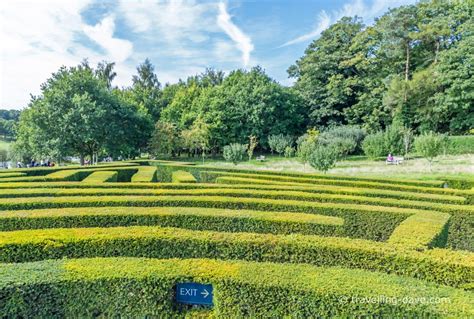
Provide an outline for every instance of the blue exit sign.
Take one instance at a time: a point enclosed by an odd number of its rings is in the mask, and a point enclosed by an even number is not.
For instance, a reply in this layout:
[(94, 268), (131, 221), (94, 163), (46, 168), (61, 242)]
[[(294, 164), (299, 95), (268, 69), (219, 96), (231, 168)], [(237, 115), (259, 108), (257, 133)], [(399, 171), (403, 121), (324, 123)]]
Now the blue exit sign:
[(176, 301), (180, 303), (188, 304), (193, 305), (204, 305), (213, 306), (213, 289), (212, 285), (208, 284), (190, 283), (178, 283), (176, 286)]

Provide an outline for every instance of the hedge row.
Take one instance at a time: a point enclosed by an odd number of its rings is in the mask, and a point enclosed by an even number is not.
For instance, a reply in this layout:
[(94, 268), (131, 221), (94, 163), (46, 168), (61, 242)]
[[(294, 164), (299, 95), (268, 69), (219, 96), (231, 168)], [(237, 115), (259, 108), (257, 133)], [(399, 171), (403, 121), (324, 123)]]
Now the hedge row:
[(236, 210), (201, 208), (172, 207), (158, 208), (122, 207), (102, 208), (75, 208), (17, 211), (7, 211), (0, 214), (0, 231), (7, 231), (27, 229), (58, 228), (101, 227), (129, 226), (134, 225), (156, 225), (164, 227), (176, 227), (197, 230), (211, 230), (229, 232), (244, 232), (286, 234), (296, 233), (326, 235), (324, 236), (339, 235), (342, 233), (343, 218), (311, 214), (255, 211), (249, 210)]
[(25, 318), (36, 317), (50, 318), (55, 317), (115, 317), (170, 318), (190, 316), (189, 307), (177, 305), (174, 301), (175, 284), (182, 282), (199, 282), (213, 285), (214, 308), (203, 311), (204, 315), (219, 318), (327, 318), (332, 317), (345, 318), (358, 316), (371, 317), (453, 317), (474, 317), (473, 293), (449, 287), (440, 286), (414, 279), (353, 269), (316, 267), (308, 265), (294, 265), (201, 259), (164, 260), (137, 258), (93, 258), (89, 259), (55, 260), (30, 263), (0, 265), (0, 271), (3, 275), (0, 284), (0, 311), (4, 316)]
[(175, 170), (172, 174), (172, 183), (195, 183), (197, 182), (195, 177), (191, 174), (188, 172), (180, 170), (176, 171)]
[(73, 165), (63, 166), (45, 167), (25, 168), (21, 168), (5, 170), (0, 170), (0, 176), (7, 173), (16, 172), (24, 173), (28, 176), (43, 176), (49, 174), (53, 172), (65, 170), (85, 170), (93, 168), (99, 168), (97, 169), (106, 168), (120, 168), (134, 166), (137, 164), (126, 162), (114, 162), (112, 163), (101, 163), (97, 165), (93, 166), (87, 166)]
[(234, 173), (222, 171), (204, 171), (200, 173), (200, 180), (203, 182), (213, 182), (219, 177), (236, 177), (247, 178), (272, 182), (287, 183), (292, 183), (286, 185), (298, 184), (313, 185), (333, 185), (351, 187), (374, 188), (401, 191), (430, 193), (445, 194), (453, 194), (453, 190), (449, 189), (407, 185), (391, 184), (376, 182), (349, 181), (345, 180), (318, 179), (297, 177), (291, 177), (275, 175), (244, 173)]
[[(94, 172), (101, 171), (110, 171), (110, 168), (106, 167), (99, 167), (95, 168), (82, 169), (70, 170), (59, 170), (44, 176), (30, 176), (11, 178), (6, 178), (0, 179), (0, 184), (5, 183), (32, 182), (44, 182), (67, 181), (80, 181), (85, 178), (89, 175)], [(113, 169), (118, 173), (117, 180), (121, 182), (129, 182), (132, 176), (137, 172), (139, 167), (125, 166), (127, 167), (118, 167)]]
[(403, 249), (396, 245), (363, 240), (338, 237), (325, 237), (293, 234), (283, 235), (197, 231), (184, 229), (137, 226), (130, 227), (100, 228), (68, 228), (0, 232), (0, 262), (22, 262), (63, 258), (124, 256), (135, 257), (168, 258), (210, 258), (299, 263), (309, 263), (314, 265), (335, 266), (364, 269), (398, 274), (457, 287), (473, 288), (474, 254), (466, 252), (458, 252), (442, 249), (434, 249), (423, 252)]
[(396, 228), (388, 240), (388, 243), (410, 249), (423, 250), (434, 247), (444, 247), (446, 244), (448, 232), (448, 223), (450, 216), (449, 214), (425, 211), (415, 214), (409, 217)]
[[(333, 186), (307, 186), (299, 184), (289, 185), (268, 184), (255, 184), (247, 179), (234, 178), (230, 177), (218, 177), (218, 181), (222, 180), (226, 184), (204, 183), (176, 184), (177, 183), (142, 183), (138, 184), (130, 183), (123, 183), (91, 185), (79, 183), (66, 182), (42, 183), (33, 182), (29, 183), (0, 183), (0, 198), (16, 197), (29, 196), (42, 196), (39, 194), (44, 194), (44, 196), (54, 196), (48, 191), (55, 189), (69, 189), (73, 188), (77, 190), (86, 189), (106, 189), (115, 192), (122, 190), (141, 190), (136, 194), (156, 189), (200, 189), (207, 188), (219, 189), (223, 188), (238, 189), (270, 190), (293, 191), (313, 193), (351, 195), (373, 197), (414, 200), (419, 201), (462, 205), (467, 203), (465, 196), (470, 194), (466, 191), (459, 191), (457, 196), (451, 195), (407, 192), (378, 189), (370, 189)], [(236, 179), (238, 184), (233, 184)]]
[(157, 171), (156, 167), (150, 166), (144, 166), (139, 168), (137, 172), (132, 176), (131, 181), (132, 182), (137, 183), (135, 182), (144, 183), (155, 182), (157, 181), (157, 177), (156, 173)]
[(195, 167), (188, 165), (177, 165), (148, 162), (148, 164), (157, 166), (159, 171), (161, 166), (165, 167), (170, 170), (184, 169), (183, 168), (198, 176), (202, 172), (212, 171), (213, 172), (228, 172), (233, 174), (236, 173), (277, 176), (291, 178), (300, 178), (314, 180), (325, 180), (344, 181), (377, 183), (394, 185), (393, 184), (418, 186), (423, 187), (443, 187), (446, 182), (439, 180), (428, 181), (390, 178), (381, 178), (339, 175), (289, 172), (277, 172), (266, 170), (255, 170), (231, 168), (228, 167), (222, 168), (210, 166), (203, 166)]
[(96, 183), (113, 182), (117, 182), (118, 177), (118, 173), (115, 171), (95, 171), (88, 176), (84, 179), (81, 181), (84, 183)]
[(448, 190), (449, 194), (437, 193), (433, 194), (426, 192), (426, 193), (407, 191), (388, 190), (372, 188), (349, 187), (325, 185), (309, 185), (305, 186), (298, 183), (294, 183), (274, 182), (258, 179), (235, 177), (217, 177), (214, 183), (226, 185), (234, 185), (233, 188), (253, 188), (284, 189), (313, 192), (318, 193), (324, 193), (367, 196), (373, 197), (392, 198), (414, 200), (454, 204), (468, 204), (467, 197), (472, 193), (465, 191), (456, 191), (451, 195), (452, 191)]
[(26, 176), (26, 173), (20, 172), (10, 172), (6, 173), (4, 170), (4, 173), (3, 171), (1, 175), (0, 173), (0, 179), (3, 178), (17, 177), (21, 177)]
[(106, 197), (96, 196), (84, 196), (82, 197), (72, 197), (50, 198), (46, 197), (34, 198), (23, 198), (5, 199), (0, 202), (0, 210), (19, 210), (49, 208), (88, 207), (114, 207), (123, 206), (152, 207), (168, 207), (172, 206), (238, 209), (245, 209), (267, 211), (300, 212), (340, 217), (344, 219), (344, 236), (363, 238), (380, 241), (386, 240), (400, 223), (409, 216), (418, 212), (418, 210), (360, 205), (355, 205), (328, 203), (304, 202), (299, 201), (233, 197), (215, 196), (110, 196)]

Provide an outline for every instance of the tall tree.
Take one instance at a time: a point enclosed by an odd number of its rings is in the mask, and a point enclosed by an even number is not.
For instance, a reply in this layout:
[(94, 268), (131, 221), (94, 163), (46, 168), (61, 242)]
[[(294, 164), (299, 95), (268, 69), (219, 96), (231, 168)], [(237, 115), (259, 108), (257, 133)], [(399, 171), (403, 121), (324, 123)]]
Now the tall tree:
[(137, 67), (137, 74), (132, 77), (132, 90), (135, 103), (144, 107), (152, 116), (154, 120), (158, 120), (161, 110), (160, 105), (161, 85), (154, 71), (154, 67), (148, 58), (145, 61)]
[(117, 75), (117, 73), (113, 70), (116, 62), (112, 62), (102, 61), (103, 62), (99, 62), (95, 71), (96, 76), (100, 79), (104, 81), (109, 89), (112, 87), (112, 82)]

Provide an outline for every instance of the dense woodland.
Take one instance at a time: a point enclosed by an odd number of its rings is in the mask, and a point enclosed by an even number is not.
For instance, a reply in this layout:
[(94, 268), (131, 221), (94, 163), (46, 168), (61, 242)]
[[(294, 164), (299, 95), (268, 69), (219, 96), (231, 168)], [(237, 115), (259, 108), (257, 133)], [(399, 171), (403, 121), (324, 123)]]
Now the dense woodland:
[[(434, 0), (392, 9), (377, 19), (373, 25), (367, 27), (359, 17), (346, 17), (331, 26), (309, 45), (302, 57), (289, 67), (288, 74), (295, 81), (292, 87), (282, 86), (271, 78), (258, 66), (248, 70), (235, 70), (228, 74), (212, 69), (173, 84), (162, 85), (151, 62), (147, 59), (138, 68), (130, 87), (119, 88), (111, 85), (115, 75), (113, 62), (103, 62), (94, 68), (86, 61), (75, 67), (63, 67), (55, 73), (41, 87), (41, 94), (32, 98), (30, 104), (21, 113), (21, 118), (15, 129), (17, 138), (12, 150), (17, 159), (27, 160), (32, 158), (105, 155), (126, 158), (135, 157), (146, 151), (154, 155), (175, 156), (183, 153), (196, 154), (220, 154), (226, 145), (234, 143), (249, 143), (253, 138), (257, 149), (270, 150), (269, 137), (280, 136), (296, 141), (300, 136), (311, 137), (315, 132), (336, 131), (342, 126), (368, 134), (387, 134), (393, 126), (414, 135), (429, 132), (465, 135), (474, 127), (474, 7), (470, 1), (438, 1)], [(356, 144), (351, 150), (362, 147)]]

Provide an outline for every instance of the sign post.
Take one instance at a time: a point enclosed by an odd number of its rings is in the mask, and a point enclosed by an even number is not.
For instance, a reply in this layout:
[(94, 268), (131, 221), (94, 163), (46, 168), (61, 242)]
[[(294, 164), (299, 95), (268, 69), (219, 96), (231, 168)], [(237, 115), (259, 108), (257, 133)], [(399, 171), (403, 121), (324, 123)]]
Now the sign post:
[(211, 284), (203, 284), (188, 282), (190, 283), (178, 283), (176, 286), (176, 302), (193, 305), (202, 305), (213, 306), (213, 288)]

